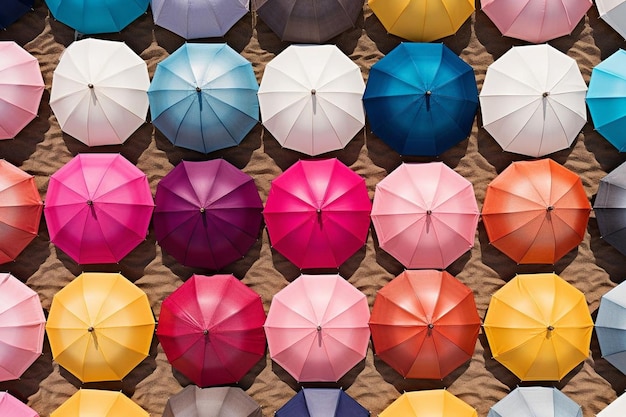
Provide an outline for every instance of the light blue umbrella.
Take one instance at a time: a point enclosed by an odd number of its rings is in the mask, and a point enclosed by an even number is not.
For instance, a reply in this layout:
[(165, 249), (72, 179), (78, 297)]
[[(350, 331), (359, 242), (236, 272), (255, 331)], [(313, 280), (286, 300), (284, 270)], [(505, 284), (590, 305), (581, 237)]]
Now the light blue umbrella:
[(119, 32), (144, 13), (146, 12), (149, 4), (149, 0), (45, 0), (48, 7), (54, 18), (79, 32), (83, 34), (95, 34)]
[(493, 406), (486, 417), (583, 417), (582, 408), (579, 405), (557, 389), (553, 387), (517, 387)]
[(153, 124), (176, 146), (207, 153), (239, 144), (258, 122), (259, 116), (259, 108), (257, 96), (258, 85), (250, 62), (244, 58), (226, 44), (208, 44), (194, 43), (184, 45), (158, 64), (148, 94)]
[(604, 294), (601, 299), (595, 326), (596, 332), (600, 346), (602, 357), (626, 375), (626, 284), (622, 283)]

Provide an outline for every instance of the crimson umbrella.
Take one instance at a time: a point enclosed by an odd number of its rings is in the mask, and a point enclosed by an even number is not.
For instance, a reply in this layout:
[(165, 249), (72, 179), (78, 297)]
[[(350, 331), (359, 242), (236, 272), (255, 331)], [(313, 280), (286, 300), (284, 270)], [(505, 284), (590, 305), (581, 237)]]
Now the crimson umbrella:
[(208, 161), (192, 162), (183, 161), (162, 179), (157, 186), (155, 198), (154, 225), (156, 239), (164, 249), (183, 265), (217, 270), (244, 256), (257, 239), (262, 221), (262, 212), (263, 206), (253, 178), (222, 159)]
[(219, 385), (238, 382), (265, 354), (265, 337), (263, 326), (266, 317), (260, 296), (232, 275), (218, 275), (212, 276), (194, 275), (163, 301), (156, 334), (169, 360), (174, 367), (199, 386)]

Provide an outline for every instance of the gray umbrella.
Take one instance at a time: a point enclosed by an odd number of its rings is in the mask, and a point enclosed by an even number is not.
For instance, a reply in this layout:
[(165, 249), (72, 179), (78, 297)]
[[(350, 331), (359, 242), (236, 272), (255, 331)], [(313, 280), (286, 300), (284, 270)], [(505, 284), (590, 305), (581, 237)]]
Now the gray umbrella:
[(601, 353), (604, 359), (620, 370), (622, 373), (626, 374), (626, 283), (622, 283), (602, 296), (595, 325), (597, 335), (600, 346)]
[(594, 204), (594, 210), (602, 238), (617, 249), (626, 256), (626, 163), (623, 163), (601, 179)]
[(490, 410), (487, 417), (533, 417), (537, 416), (548, 417), (582, 417), (583, 415), (581, 407), (568, 397), (557, 389), (552, 387), (518, 387), (494, 405)]
[(200, 388), (194, 385), (190, 385), (168, 399), (163, 415), (163, 417), (262, 417), (262, 413), (259, 405), (247, 394), (241, 388), (235, 387), (222, 387)]

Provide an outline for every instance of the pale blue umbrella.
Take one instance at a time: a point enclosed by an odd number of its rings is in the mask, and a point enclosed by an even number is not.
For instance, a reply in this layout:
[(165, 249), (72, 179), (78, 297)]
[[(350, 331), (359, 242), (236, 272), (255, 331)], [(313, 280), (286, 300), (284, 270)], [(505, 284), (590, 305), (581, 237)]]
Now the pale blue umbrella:
[(119, 32), (147, 11), (149, 0), (45, 0), (45, 1), (51, 13), (55, 19), (83, 34), (95, 34)]
[(582, 408), (579, 405), (557, 389), (553, 387), (518, 387), (512, 391), (493, 406), (486, 417), (583, 417)]
[(595, 325), (596, 332), (600, 346), (602, 357), (626, 375), (626, 284), (622, 283), (602, 296)]

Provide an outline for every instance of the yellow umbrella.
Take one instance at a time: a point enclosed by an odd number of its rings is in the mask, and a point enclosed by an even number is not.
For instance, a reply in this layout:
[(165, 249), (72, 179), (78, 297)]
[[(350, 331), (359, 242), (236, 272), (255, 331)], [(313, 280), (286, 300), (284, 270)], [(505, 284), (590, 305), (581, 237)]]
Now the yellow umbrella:
[(445, 390), (441, 389), (405, 392), (379, 414), (379, 417), (477, 417), (477, 411), (467, 403)]
[(411, 41), (422, 42), (428, 42), (455, 34), (461, 26), (475, 10), (474, 0), (368, 0), (369, 6), (388, 32)]
[(154, 332), (155, 322), (146, 294), (120, 274), (112, 273), (83, 273), (67, 285), (54, 296), (47, 321), (46, 329), (54, 359), (83, 382), (120, 380), (125, 376), (148, 355)]
[(593, 324), (584, 294), (555, 274), (523, 274), (515, 277), (493, 295), (484, 321), (484, 328), (494, 358), (510, 370), (522, 380), (529, 381), (544, 380), (560, 380), (579, 363), (588, 357)]
[(128, 417), (149, 417), (149, 413), (144, 410), (138, 405), (123, 394), (119, 392), (89, 389), (81, 389), (73, 395), (54, 411), (50, 415), (50, 417), (115, 417), (119, 416)]

